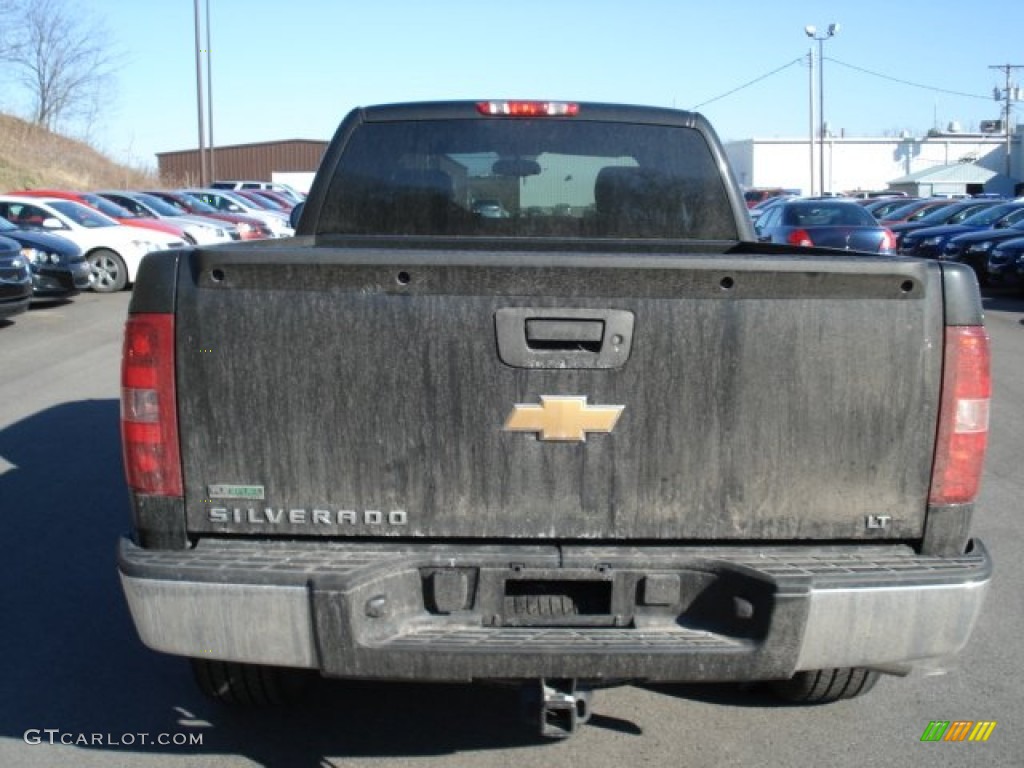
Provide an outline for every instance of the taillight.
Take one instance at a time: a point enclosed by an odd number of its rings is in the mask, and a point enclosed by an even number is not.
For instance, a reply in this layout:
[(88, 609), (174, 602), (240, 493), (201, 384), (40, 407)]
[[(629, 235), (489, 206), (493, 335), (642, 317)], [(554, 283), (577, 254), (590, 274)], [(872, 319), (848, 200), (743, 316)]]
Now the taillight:
[(174, 373), (174, 317), (169, 314), (137, 314), (130, 316), (126, 324), (123, 349), (121, 379), (121, 430), (126, 477), (129, 487), (143, 494), (183, 496), (178, 435)]
[(884, 228), (883, 231), (880, 247), (880, 252), (885, 253), (894, 252), (897, 246), (895, 234), (889, 228)]
[(790, 232), (787, 237), (787, 242), (792, 245), (810, 247), (814, 245), (814, 244), (808, 232), (803, 229), (797, 229)]
[(575, 103), (534, 101), (488, 101), (477, 103), (477, 111), (484, 115), (493, 116), (534, 117), (541, 116), (574, 116), (579, 114), (579, 105)]
[(966, 503), (972, 501), (978, 493), (987, 443), (991, 386), (989, 338), (984, 326), (946, 327), (945, 338), (942, 389), (935, 459), (933, 466), (929, 503), (936, 505)]

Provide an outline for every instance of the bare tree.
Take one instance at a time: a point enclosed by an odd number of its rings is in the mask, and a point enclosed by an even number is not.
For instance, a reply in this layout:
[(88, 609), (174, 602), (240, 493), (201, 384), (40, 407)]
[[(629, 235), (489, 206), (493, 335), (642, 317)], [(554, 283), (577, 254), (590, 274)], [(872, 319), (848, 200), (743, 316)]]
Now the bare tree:
[(8, 60), (16, 46), (13, 28), (14, 13), (16, 9), (16, 4), (15, 0), (0, 0), (0, 18), (4, 22), (0, 29), (0, 62)]
[(6, 0), (17, 9), (5, 19), (8, 37), (5, 57), (15, 70), (15, 80), (26, 88), (31, 98), (31, 119), (38, 125), (54, 130), (64, 121), (96, 116), (106, 85), (112, 76), (116, 65), (116, 58), (109, 46), (110, 37), (100, 20), (70, 5), (64, 0)]

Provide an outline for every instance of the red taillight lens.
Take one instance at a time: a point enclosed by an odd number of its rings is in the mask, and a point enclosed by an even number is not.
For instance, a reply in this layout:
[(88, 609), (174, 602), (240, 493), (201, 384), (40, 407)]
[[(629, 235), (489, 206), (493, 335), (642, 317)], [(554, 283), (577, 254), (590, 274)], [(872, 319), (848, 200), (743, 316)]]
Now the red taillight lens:
[(938, 431), (929, 502), (936, 505), (972, 502), (978, 493), (987, 444), (991, 387), (989, 338), (984, 326), (946, 327), (943, 379)]
[(141, 493), (158, 495), (179, 496), (183, 494), (179, 451), (174, 378), (174, 320), (171, 314), (138, 314), (130, 316), (126, 324), (122, 360), (121, 385), (121, 430), (126, 477), (129, 487)]
[(787, 237), (787, 242), (792, 245), (807, 247), (813, 246), (814, 244), (808, 232), (802, 229), (797, 229), (790, 232)]
[(880, 248), (881, 253), (895, 252), (897, 245), (894, 233), (889, 228), (884, 228)]
[(477, 103), (477, 109), (482, 115), (495, 116), (531, 117), (540, 116), (574, 116), (579, 114), (579, 105), (574, 103), (531, 101), (489, 101)]

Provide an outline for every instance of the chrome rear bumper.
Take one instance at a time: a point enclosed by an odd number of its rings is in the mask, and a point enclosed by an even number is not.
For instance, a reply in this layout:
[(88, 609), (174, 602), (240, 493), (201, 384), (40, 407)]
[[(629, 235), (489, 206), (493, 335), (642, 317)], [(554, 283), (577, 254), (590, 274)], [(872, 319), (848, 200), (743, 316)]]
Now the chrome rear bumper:
[(142, 642), (155, 650), (187, 656), (320, 670), (324, 675), (372, 679), (449, 680), (555, 677), (601, 680), (718, 681), (786, 678), (800, 670), (854, 666), (894, 667), (948, 657), (963, 649), (977, 620), (993, 569), (988, 553), (979, 542), (958, 558), (921, 557), (905, 546), (784, 547), (683, 547), (671, 548), (390, 546), (358, 543), (261, 545), (257, 543), (204, 542), (192, 551), (148, 551), (123, 538), (118, 556), (121, 581)]

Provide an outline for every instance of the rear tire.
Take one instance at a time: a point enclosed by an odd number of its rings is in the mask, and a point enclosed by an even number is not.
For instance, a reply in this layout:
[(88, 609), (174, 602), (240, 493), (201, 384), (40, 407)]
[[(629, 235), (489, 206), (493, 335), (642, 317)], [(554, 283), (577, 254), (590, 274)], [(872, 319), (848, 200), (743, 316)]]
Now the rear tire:
[(235, 706), (252, 707), (278, 706), (293, 702), (305, 687), (309, 677), (305, 670), (284, 669), (276, 667), (201, 659), (190, 659), (193, 674), (197, 685), (203, 694), (218, 703)]
[(776, 696), (788, 702), (808, 704), (823, 704), (856, 697), (868, 692), (877, 682), (880, 676), (879, 672), (864, 668), (835, 668), (798, 672), (793, 678), (783, 681), (773, 681), (772, 689)]
[(94, 292), (103, 293), (114, 293), (123, 290), (127, 284), (127, 268), (122, 258), (114, 251), (102, 248), (89, 253), (86, 258), (91, 270), (90, 281), (90, 287)]

